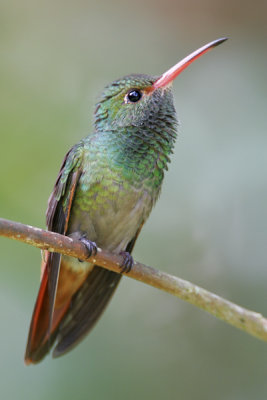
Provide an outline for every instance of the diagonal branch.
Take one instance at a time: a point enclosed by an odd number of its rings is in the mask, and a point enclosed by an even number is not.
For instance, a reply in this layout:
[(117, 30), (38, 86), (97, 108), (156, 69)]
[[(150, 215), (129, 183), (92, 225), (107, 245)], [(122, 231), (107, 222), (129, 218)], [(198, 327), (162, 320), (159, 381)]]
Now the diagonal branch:
[[(127, 276), (167, 292), (184, 300), (208, 312), (218, 318), (262, 340), (267, 341), (267, 320), (260, 314), (241, 307), (185, 280), (157, 270), (153, 268), (137, 262), (135, 262), (132, 269)], [(87, 250), (80, 240), (75, 240), (63, 235), (15, 222), (0, 218), (0, 236), (3, 236), (20, 241), (51, 252), (56, 252), (81, 259), (82, 260), (87, 260)], [(123, 260), (122, 256), (110, 253), (98, 248), (98, 252), (96, 256), (92, 256), (89, 260), (100, 266), (118, 273), (122, 272), (120, 266)]]

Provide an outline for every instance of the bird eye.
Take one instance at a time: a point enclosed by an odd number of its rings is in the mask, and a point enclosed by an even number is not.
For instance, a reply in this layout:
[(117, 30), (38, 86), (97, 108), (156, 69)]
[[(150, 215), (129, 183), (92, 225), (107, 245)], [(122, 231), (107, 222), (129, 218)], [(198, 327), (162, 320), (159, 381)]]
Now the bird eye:
[(127, 97), (128, 102), (136, 102), (140, 100), (142, 96), (142, 95), (141, 91), (137, 90), (138, 89), (133, 89), (128, 92)]

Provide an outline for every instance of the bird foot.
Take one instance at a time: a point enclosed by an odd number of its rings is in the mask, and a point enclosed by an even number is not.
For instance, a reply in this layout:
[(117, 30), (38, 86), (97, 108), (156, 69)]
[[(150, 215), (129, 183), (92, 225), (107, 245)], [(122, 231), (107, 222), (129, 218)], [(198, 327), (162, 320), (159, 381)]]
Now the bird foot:
[[(95, 256), (97, 253), (97, 246), (95, 242), (91, 241), (90, 240), (85, 237), (87, 236), (82, 236), (79, 240), (84, 244), (87, 250), (88, 254), (88, 259), (93, 255)], [(84, 261), (79, 259), (80, 263), (81, 262)]]
[(129, 252), (123, 251), (119, 253), (124, 257), (122, 264), (120, 266), (122, 274), (123, 273), (129, 273), (131, 270), (134, 263), (134, 262), (133, 258)]

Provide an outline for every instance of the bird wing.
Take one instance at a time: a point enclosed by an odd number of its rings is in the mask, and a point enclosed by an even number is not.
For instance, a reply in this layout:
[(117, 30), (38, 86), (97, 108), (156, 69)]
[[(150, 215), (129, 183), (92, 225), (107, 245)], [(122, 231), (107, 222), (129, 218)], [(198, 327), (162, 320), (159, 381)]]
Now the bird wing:
[[(25, 363), (37, 363), (47, 354), (56, 339), (57, 343), (53, 353), (54, 357), (61, 356), (77, 345), (92, 328), (101, 315), (112, 296), (121, 278), (121, 275), (95, 265), (76, 292), (61, 307), (54, 309), (60, 270), (64, 273), (64, 264), (59, 254), (46, 252), (46, 256), (42, 266), (42, 279), (31, 322), (25, 357)], [(66, 156), (61, 167), (54, 189), (50, 197), (47, 212), (47, 226), (49, 230), (63, 234), (67, 232), (71, 207), (75, 191), (81, 172), (82, 149), (74, 146)], [(136, 240), (142, 227), (142, 224), (125, 250), (131, 254)]]
[[(42, 274), (40, 287), (33, 313), (29, 333), (25, 356), (25, 363), (37, 362), (42, 358), (52, 345), (54, 333), (69, 304), (65, 304), (62, 308), (54, 313), (55, 302), (57, 291), (57, 287), (60, 270), (61, 255), (57, 253), (53, 253), (45, 252), (45, 256), (42, 265)], [(72, 148), (66, 155), (61, 166), (60, 171), (53, 190), (48, 202), (48, 206), (46, 216), (47, 226), (48, 230), (62, 234), (66, 234), (74, 194), (81, 174), (81, 166), (83, 151), (83, 147), (81, 143)]]

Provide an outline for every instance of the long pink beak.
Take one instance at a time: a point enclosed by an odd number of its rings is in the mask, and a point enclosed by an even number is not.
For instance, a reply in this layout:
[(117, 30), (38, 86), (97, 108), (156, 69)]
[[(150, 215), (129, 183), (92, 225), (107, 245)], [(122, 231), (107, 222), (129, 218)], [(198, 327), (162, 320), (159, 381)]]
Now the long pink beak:
[(152, 86), (153, 89), (156, 89), (161, 88), (166, 86), (171, 82), (186, 68), (194, 61), (201, 56), (211, 49), (217, 46), (227, 40), (227, 38), (220, 38), (209, 43), (195, 51), (183, 59), (174, 66), (172, 67), (166, 72), (157, 79)]

